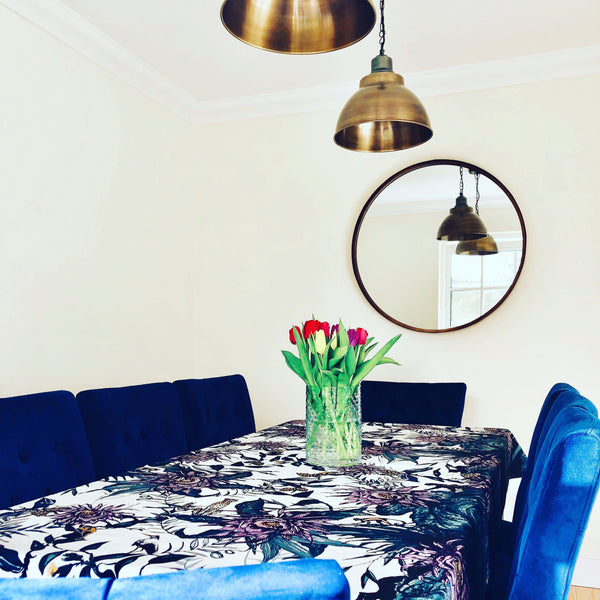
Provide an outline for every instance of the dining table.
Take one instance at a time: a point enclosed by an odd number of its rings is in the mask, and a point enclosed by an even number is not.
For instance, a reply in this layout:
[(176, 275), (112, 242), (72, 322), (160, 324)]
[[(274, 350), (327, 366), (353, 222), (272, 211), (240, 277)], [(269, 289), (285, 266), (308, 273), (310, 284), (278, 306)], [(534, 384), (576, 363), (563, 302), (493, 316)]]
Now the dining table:
[(362, 459), (358, 464), (331, 468), (308, 464), (305, 458), (305, 424), (299, 419), (179, 456), (157, 465), (149, 465), (0, 511), (0, 577), (125, 577), (192, 569), (294, 560), (300, 558), (334, 559), (343, 567), (354, 600), (382, 599), (478, 600), (483, 597), (489, 573), (490, 549), (500, 523), (509, 479), (522, 476), (526, 458), (511, 432), (505, 429), (372, 423), (363, 423)]

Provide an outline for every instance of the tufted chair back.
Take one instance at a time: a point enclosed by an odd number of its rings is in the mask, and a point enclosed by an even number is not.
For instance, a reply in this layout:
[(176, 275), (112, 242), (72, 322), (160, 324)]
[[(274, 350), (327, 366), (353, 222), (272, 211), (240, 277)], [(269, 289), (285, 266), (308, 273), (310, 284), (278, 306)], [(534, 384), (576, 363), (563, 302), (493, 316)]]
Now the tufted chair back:
[(218, 443), (256, 431), (254, 417), (249, 393), (244, 377), (238, 374), (214, 378), (181, 380), (173, 382), (181, 402), (188, 450), (194, 450)]
[(466, 391), (466, 384), (458, 382), (446, 383), (419, 383), (405, 382), (363, 381), (361, 385), (361, 404), (363, 421), (387, 422), (413, 424), (443, 425), (460, 426), (464, 407)]
[(185, 433), (179, 400), (172, 383), (153, 383), (133, 386), (82, 391), (76, 395), (98, 478), (114, 475), (148, 464), (152, 464), (167, 460), (185, 452)]
[(0, 508), (4, 508), (93, 481), (95, 476), (91, 457), (75, 397), (69, 391), (52, 391), (41, 393), (0, 399)]
[(542, 598), (557, 600), (566, 600), (569, 593), (570, 582), (580, 546), (600, 483), (600, 422), (595, 411), (590, 411), (584, 406), (573, 405), (563, 408), (553, 421), (538, 449), (514, 550), (506, 597), (510, 600), (535, 600)]

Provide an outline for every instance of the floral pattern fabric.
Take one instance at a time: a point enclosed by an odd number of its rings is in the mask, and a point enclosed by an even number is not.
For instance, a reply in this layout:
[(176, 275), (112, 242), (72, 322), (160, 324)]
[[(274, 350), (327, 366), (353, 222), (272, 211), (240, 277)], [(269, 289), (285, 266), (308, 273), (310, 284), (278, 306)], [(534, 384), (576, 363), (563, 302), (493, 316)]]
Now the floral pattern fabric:
[(520, 476), (525, 458), (509, 430), (481, 429), (363, 423), (363, 459), (359, 465), (328, 470), (305, 462), (304, 421), (293, 421), (179, 457), (159, 466), (149, 466), (0, 511), (0, 577), (122, 577), (197, 568), (238, 565), (310, 557), (336, 559), (344, 569), (355, 600), (447, 599), (464, 600), (482, 597), (487, 577), (489, 540), (500, 517), (509, 476)]

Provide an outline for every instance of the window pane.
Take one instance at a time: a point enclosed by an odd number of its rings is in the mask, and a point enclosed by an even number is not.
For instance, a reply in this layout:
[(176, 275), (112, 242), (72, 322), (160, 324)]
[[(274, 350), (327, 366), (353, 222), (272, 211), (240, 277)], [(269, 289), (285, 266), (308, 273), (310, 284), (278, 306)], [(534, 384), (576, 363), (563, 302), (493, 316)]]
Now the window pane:
[(481, 256), (458, 255), (453, 254), (451, 258), (451, 288), (464, 287), (480, 287), (481, 283)]
[(504, 286), (509, 287), (513, 280), (516, 270), (517, 263), (515, 251), (501, 251), (497, 254), (484, 256), (483, 271), (484, 269), (483, 283), (484, 287), (493, 286)]
[(503, 297), (506, 292), (506, 289), (491, 289), (489, 290), (484, 290), (483, 299), (483, 312), (487, 312), (489, 310), (498, 303), (499, 300)]
[(480, 310), (480, 291), (476, 290), (468, 291), (452, 291), (451, 296), (451, 326), (457, 326), (471, 321), (481, 315)]

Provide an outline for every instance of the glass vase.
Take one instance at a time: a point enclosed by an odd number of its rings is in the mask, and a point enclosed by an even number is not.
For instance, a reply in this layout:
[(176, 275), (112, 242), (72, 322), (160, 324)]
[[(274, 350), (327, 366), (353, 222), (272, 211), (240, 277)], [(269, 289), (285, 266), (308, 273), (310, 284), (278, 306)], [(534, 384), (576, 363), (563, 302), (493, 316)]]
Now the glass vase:
[(325, 467), (336, 467), (357, 464), (361, 458), (362, 445), (360, 387), (354, 390), (348, 387), (340, 386), (336, 387), (306, 387), (306, 459), (308, 463)]

